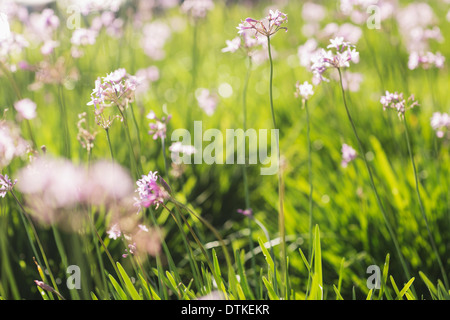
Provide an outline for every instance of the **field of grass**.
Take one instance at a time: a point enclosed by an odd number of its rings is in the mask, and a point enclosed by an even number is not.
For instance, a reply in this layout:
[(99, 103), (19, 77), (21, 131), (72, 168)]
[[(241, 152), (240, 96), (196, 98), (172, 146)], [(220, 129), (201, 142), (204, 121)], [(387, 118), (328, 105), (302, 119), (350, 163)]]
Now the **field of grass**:
[[(450, 298), (450, 120), (443, 121), (438, 131), (431, 120), (437, 112), (450, 114), (450, 45), (450, 4), (446, 1), (412, 1), (380, 0), (370, 12), (362, 1), (183, 1), (105, 1), (98, 7), (88, 7), (97, 1), (61, 1), (25, 6), (8, 0), (0, 4), (0, 238), (0, 299), (129, 299), (168, 300), (201, 298), (318, 300), (363, 299), (441, 300)], [(195, 163), (176, 165), (172, 158), (175, 129), (188, 129), (197, 154), (206, 151), (211, 142), (194, 140), (194, 121), (201, 121), (203, 132), (217, 128), (225, 138), (227, 129), (279, 130), (280, 168), (275, 175), (261, 175), (262, 164)], [(327, 63), (326, 81), (316, 83), (304, 45), (315, 39), (310, 55), (340, 36), (360, 54), (346, 65)], [(277, 33), (265, 36), (247, 24), (246, 34), (264, 44), (246, 50), (242, 38), (240, 48), (227, 53), (227, 41), (239, 37), (237, 26), (248, 17), (258, 20), (268, 15), (281, 13)], [(394, 92), (402, 93), (408, 107), (411, 94), (419, 104), (402, 112), (383, 108), (380, 98)], [(100, 81), (115, 96), (88, 106), (99, 89)], [(296, 84), (313, 83), (313, 93), (306, 101), (296, 94)], [(342, 145), (351, 146), (357, 154), (343, 167)], [(112, 86), (113, 71), (123, 69), (120, 85)], [(429, 56), (411, 67), (412, 53)], [(379, 28), (368, 22), (380, 8)], [(371, 288), (370, 283), (379, 274), (380, 287)], [(275, 160), (276, 144), (268, 148)], [(185, 11), (191, 3), (198, 11)], [(149, 182), (151, 171), (159, 177)], [(344, 3), (356, 3), (347, 11)], [(17, 102), (26, 99), (25, 110)], [(219, 152), (215, 160), (228, 156)]]

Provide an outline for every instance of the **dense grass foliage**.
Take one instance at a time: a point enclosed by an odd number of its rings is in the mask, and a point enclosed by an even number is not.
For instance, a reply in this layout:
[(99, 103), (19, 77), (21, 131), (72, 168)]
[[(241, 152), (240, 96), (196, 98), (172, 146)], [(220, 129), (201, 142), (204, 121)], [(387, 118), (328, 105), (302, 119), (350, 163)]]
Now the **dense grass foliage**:
[[(172, 6), (156, 0), (153, 7), (142, 4), (146, 1), (127, 1), (111, 13), (119, 27), (99, 29), (92, 43), (75, 44), (72, 22), (79, 23), (79, 28), (92, 30), (100, 11), (82, 12), (77, 20), (62, 2), (26, 8), (28, 17), (18, 14), (24, 8), (8, 1), (0, 10), (7, 13), (11, 33), (24, 36), (30, 45), (20, 50), (0, 51), (0, 115), (5, 134), (0, 131), (0, 174), (18, 182), (0, 197), (0, 295), (1, 299), (184, 299), (213, 298), (236, 299), (448, 299), (450, 295), (448, 279), (450, 258), (450, 123), (440, 137), (431, 124), (433, 113), (450, 113), (449, 38), (449, 4), (444, 1), (426, 2), (434, 17), (429, 24), (424, 16), (401, 15), (416, 1), (379, 1), (381, 6), (393, 5), (391, 13), (381, 18), (380, 28), (368, 28), (366, 8), (355, 5), (352, 12), (361, 11), (364, 18), (357, 22), (342, 10), (339, 1), (315, 1), (325, 11), (323, 19), (302, 1), (216, 1), (202, 18), (193, 18), (176, 0)], [(279, 130), (280, 174), (260, 175), (261, 164), (173, 164), (171, 159), (172, 131), (187, 128), (194, 137), (194, 121), (202, 121), (203, 131), (216, 128), (225, 135), (226, 129), (273, 129), (275, 120)], [(309, 66), (302, 65), (300, 47), (313, 38), (322, 49), (341, 34), (334, 29), (344, 25), (354, 28), (342, 35), (359, 53), (359, 62), (326, 70), (329, 82), (314, 83), (312, 95), (307, 101), (295, 96), (296, 83), (315, 82)], [(288, 14), (280, 30), (270, 36), (271, 61), (267, 54), (267, 41), (251, 59), (242, 48), (234, 52), (221, 52), (227, 41), (239, 36), (236, 27), (248, 17), (259, 19), (269, 14), (269, 8)], [(123, 67), (129, 77), (150, 66), (153, 74), (147, 85), (133, 88), (103, 110), (103, 119), (114, 119), (110, 127), (99, 125), (91, 100), (97, 79)], [(407, 16), (424, 30), (438, 30), (441, 36), (427, 38), (424, 52), (438, 52), (447, 59), (442, 66), (408, 67), (412, 42), (405, 27)], [(47, 36), (58, 43), (49, 53), (42, 49), (48, 39), (41, 40), (32, 26), (32, 14), (42, 18), (49, 7), (60, 22)], [(380, 100), (386, 91), (404, 93), (405, 100), (412, 95), (419, 104), (400, 116), (394, 110), (384, 110)], [(163, 199), (135, 206), (137, 181), (155, 171), (159, 172), (153, 189)], [(8, 160), (3, 146), (14, 125), (32, 149)], [(26, 120), (15, 104), (26, 97), (36, 104), (36, 116)], [(367, 267), (377, 265), (381, 272), (381, 289), (369, 289)], [(66, 271), (72, 265), (79, 266), (81, 288), (69, 290), (66, 280), (76, 273)], [(355, 72), (363, 77), (356, 89), (342, 88), (339, 73), (346, 79)], [(211, 114), (199, 106), (202, 87), (210, 91), (213, 107)], [(342, 165), (342, 144), (353, 147), (357, 155), (346, 166)], [(76, 200), (69, 191), (83, 175), (83, 197)], [(155, 137), (148, 132), (159, 118), (166, 131)], [(116, 239), (110, 230), (119, 219), (123, 229)], [(25, 170), (30, 166), (41, 173), (34, 181)], [(62, 193), (50, 206), (47, 201), (49, 192)], [(132, 225), (133, 241), (123, 230)], [(143, 233), (142, 246), (131, 247)], [(42, 159), (58, 159), (33, 167)], [(116, 161), (112, 168), (105, 161)], [(123, 198), (120, 192), (131, 189)], [(42, 188), (33, 195), (32, 188)]]

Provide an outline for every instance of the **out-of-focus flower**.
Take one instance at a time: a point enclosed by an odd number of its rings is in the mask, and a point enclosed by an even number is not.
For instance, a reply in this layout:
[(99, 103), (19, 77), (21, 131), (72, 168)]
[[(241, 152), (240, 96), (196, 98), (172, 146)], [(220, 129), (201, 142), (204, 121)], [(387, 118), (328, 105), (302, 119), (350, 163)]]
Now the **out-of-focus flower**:
[(234, 39), (230, 40), (226, 40), (226, 45), (228, 46), (224, 48), (220, 51), (225, 52), (229, 52), (233, 53), (240, 49), (241, 43), (241, 38), (239, 37), (235, 37)]
[(218, 96), (214, 93), (212, 93), (209, 89), (203, 88), (198, 88), (196, 92), (196, 98), (199, 106), (208, 116), (212, 116), (214, 113), (217, 107), (218, 103)]
[(302, 11), (302, 17), (305, 21), (310, 22), (319, 22), (325, 18), (327, 11), (325, 7), (323, 5), (317, 4), (313, 2), (307, 2), (303, 4)]
[(77, 68), (68, 66), (66, 59), (63, 57), (59, 57), (55, 62), (51, 62), (46, 60), (41, 61), (35, 66), (30, 65), (26, 65), (27, 69), (35, 72), (35, 82), (30, 85), (29, 90), (36, 91), (42, 88), (44, 84), (55, 84), (67, 86), (72, 86), (74, 82), (79, 81), (79, 72)]
[(5, 197), (7, 192), (12, 190), (14, 186), (17, 182), (17, 179), (13, 181), (7, 176), (9, 175), (4, 175), (0, 174), (0, 198), (4, 198)]
[(237, 212), (243, 215), (248, 217), (252, 217), (253, 215), (253, 210), (250, 208), (246, 209), (237, 209)]
[(30, 120), (36, 117), (36, 107), (37, 109), (36, 103), (35, 103), (31, 100), (27, 98), (20, 100), (15, 103), (14, 106), (19, 115), (20, 119), (25, 119)]
[(135, 94), (137, 99), (142, 96), (150, 90), (151, 84), (159, 79), (160, 75), (158, 67), (154, 66), (149, 66), (149, 67), (137, 70), (135, 75), (139, 84), (136, 89)]
[(169, 151), (171, 152), (171, 158), (173, 162), (173, 163), (180, 164), (182, 163), (181, 159), (180, 154), (183, 154), (189, 156), (193, 154), (195, 154), (196, 150), (194, 146), (190, 145), (184, 145), (180, 142), (175, 142), (169, 147)]
[(298, 49), (297, 54), (299, 58), (300, 64), (301, 66), (309, 68), (311, 65), (311, 61), (313, 57), (317, 52), (318, 48), (318, 44), (316, 40), (312, 38), (307, 40), (304, 44), (299, 46)]
[(295, 95), (298, 99), (300, 96), (303, 100), (307, 100), (314, 94), (313, 87), (313, 86), (306, 81), (302, 84), (299, 82), (296, 83), (296, 88)]
[(380, 98), (380, 102), (383, 106), (383, 110), (390, 109), (395, 109), (398, 113), (399, 118), (403, 118), (406, 110), (411, 109), (418, 105), (417, 100), (416, 102), (413, 94), (407, 100), (403, 98), (403, 93), (399, 93), (397, 92), (391, 93), (388, 91), (386, 91), (386, 94)]
[(162, 60), (165, 56), (164, 46), (171, 36), (172, 32), (168, 25), (160, 21), (155, 21), (144, 25), (143, 30), (143, 37), (141, 40), (141, 46), (145, 54), (154, 60)]
[[(344, 88), (344, 90), (348, 90), (352, 92), (356, 92), (360, 90), (360, 85), (364, 79), (363, 74), (359, 73), (354, 73), (347, 71), (343, 73), (342, 78), (342, 84)], [(339, 80), (339, 76), (337, 74), (336, 76), (336, 80)]]
[(357, 152), (350, 146), (346, 144), (343, 144), (342, 147), (341, 151), (342, 153), (342, 158), (341, 165), (344, 169), (345, 168), (348, 166), (348, 163), (355, 159), (357, 156)]
[(331, 48), (335, 50), (335, 54), (330, 50), (326, 50), (322, 49), (316, 52), (316, 54), (312, 57), (311, 62), (312, 62), (311, 69), (313, 73), (316, 83), (320, 83), (322, 81), (330, 81), (323, 76), (326, 70), (330, 68), (345, 68), (350, 66), (350, 62), (357, 63), (359, 62), (359, 52), (356, 51), (355, 46), (349, 43), (344, 41), (343, 37), (338, 37), (330, 40), (330, 45), (328, 45), (327, 49)]
[(19, 128), (12, 123), (0, 119), (0, 169), (6, 167), (14, 158), (23, 156), (27, 152), (30, 147), (28, 143), (21, 136)]
[(136, 183), (138, 187), (136, 191), (138, 194), (138, 198), (135, 198), (135, 206), (147, 208), (151, 206), (158, 208), (160, 204), (164, 203), (165, 200), (169, 198), (169, 194), (164, 187), (160, 186), (158, 182), (159, 177), (156, 171), (152, 172), (150, 171), (148, 175), (143, 175)]
[(237, 27), (239, 35), (247, 30), (252, 30), (255, 34), (255, 38), (259, 34), (268, 37), (272, 36), (280, 30), (288, 31), (286, 27), (282, 27), (282, 23), (283, 24), (287, 22), (287, 15), (277, 10), (276, 11), (270, 10), (269, 15), (261, 20), (256, 20), (252, 18), (247, 18)]
[(18, 188), (24, 195), (26, 204), (30, 209), (30, 213), (43, 223), (61, 223), (70, 228), (71, 223), (77, 224), (83, 217), (75, 214), (80, 206), (93, 205), (111, 207), (116, 206), (122, 200), (132, 196), (133, 190), (133, 184), (129, 173), (117, 163), (113, 163), (102, 160), (94, 163), (87, 169), (81, 166), (74, 165), (71, 161), (63, 159), (56, 159), (45, 156), (36, 158), (26, 167), (21, 169), (18, 174)]
[(337, 38), (342, 37), (344, 41), (354, 44), (358, 42), (362, 35), (362, 31), (361, 28), (350, 23), (346, 23), (339, 25), (333, 22), (328, 24), (320, 31), (318, 35), (320, 39), (326, 39)]
[(86, 118), (86, 112), (84, 112), (78, 115), (79, 121), (77, 122), (77, 126), (78, 130), (77, 139), (80, 143), (82, 147), (86, 149), (89, 155), (94, 145), (94, 141), (97, 134), (97, 132), (92, 133), (82, 126), (87, 123)]
[(130, 102), (134, 102), (134, 93), (138, 84), (138, 79), (134, 76), (127, 74), (126, 69), (120, 68), (108, 74), (102, 78), (99, 77), (95, 82), (95, 87), (91, 95), (91, 101), (86, 104), (89, 105), (94, 105), (96, 114), (101, 114), (105, 107), (109, 107), (115, 105), (122, 109)]
[(73, 45), (77, 46), (81, 46), (94, 45), (96, 41), (97, 35), (98, 37), (98, 32), (94, 30), (82, 28), (78, 28), (80, 29), (75, 29), (72, 34), (71, 40), (70, 40)]
[(446, 133), (450, 132), (450, 115), (446, 113), (435, 112), (432, 117), (431, 120), (431, 127), (436, 131), (436, 135), (439, 139), (444, 137)]
[(435, 54), (431, 52), (427, 52), (424, 54), (420, 54), (417, 52), (411, 52), (408, 61), (408, 67), (411, 71), (419, 67), (421, 67), (424, 69), (428, 69), (432, 67), (435, 67), (440, 69), (444, 67), (445, 58), (439, 51)]
[(10, 38), (11, 36), (10, 26), (9, 24), (7, 15), (1, 12), (0, 13), (0, 42), (2, 42)]
[(118, 224), (119, 223), (115, 223), (107, 232), (109, 238), (115, 240), (120, 237), (121, 237), (122, 233)]
[(75, 0), (77, 1), (69, 0), (62, 0), (58, 2), (62, 3), (67, 7), (72, 5), (76, 5), (82, 15), (86, 16), (90, 14), (90, 13), (108, 11), (117, 12), (120, 8), (125, 2), (125, 0), (101, 0), (103, 1), (95, 0)]
[(166, 138), (166, 134), (167, 124), (171, 118), (171, 115), (165, 116), (161, 117), (163, 118), (158, 118), (154, 112), (155, 111), (150, 111), (148, 115), (147, 114), (147, 118), (154, 121), (154, 122), (149, 123), (149, 125), (150, 129), (148, 133), (149, 135), (153, 135), (153, 139), (155, 140), (159, 138), (164, 139)]
[(186, 14), (190, 16), (194, 19), (201, 19), (205, 18), (208, 12), (214, 9), (214, 2), (211, 0), (184, 0), (181, 6), (181, 11)]

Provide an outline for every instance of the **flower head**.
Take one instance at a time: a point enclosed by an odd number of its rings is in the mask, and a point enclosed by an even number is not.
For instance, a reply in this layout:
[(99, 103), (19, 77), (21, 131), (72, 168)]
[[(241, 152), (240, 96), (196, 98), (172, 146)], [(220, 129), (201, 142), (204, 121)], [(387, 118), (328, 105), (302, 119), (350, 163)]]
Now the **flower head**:
[(302, 84), (299, 83), (301, 82), (297, 82), (296, 85), (296, 90), (295, 95), (297, 98), (300, 97), (304, 100), (308, 100), (314, 93), (313, 88), (313, 86), (306, 81)]
[(147, 118), (154, 121), (154, 122), (149, 123), (150, 130), (148, 132), (149, 135), (153, 135), (153, 139), (155, 140), (159, 138), (163, 139), (167, 138), (166, 137), (167, 124), (171, 118), (171, 115), (165, 116), (161, 117), (163, 118), (158, 118), (154, 112), (155, 111), (150, 111), (148, 115), (147, 114)]
[(96, 114), (101, 114), (105, 108), (116, 104), (118, 107), (123, 109), (128, 103), (134, 101), (134, 93), (138, 84), (138, 79), (134, 76), (128, 74), (125, 69), (121, 68), (108, 74), (102, 78), (99, 77), (95, 82), (95, 87), (91, 95), (91, 100), (86, 105), (94, 105)]
[(156, 206), (156, 209), (161, 204), (167, 199), (169, 198), (169, 195), (165, 188), (158, 184), (158, 179), (159, 177), (156, 171), (152, 172), (150, 171), (148, 175), (143, 175), (142, 178), (136, 181), (137, 187), (136, 191), (134, 191), (138, 193), (138, 198), (135, 198), (135, 205), (141, 207), (145, 207)]
[(282, 27), (282, 23), (283, 24), (287, 22), (287, 15), (283, 13), (278, 10), (270, 10), (269, 15), (264, 18), (260, 20), (256, 20), (252, 18), (246, 18), (245, 21), (241, 22), (237, 28), (240, 35), (246, 31), (244, 30), (251, 30), (255, 32), (255, 37), (258, 37), (258, 34), (268, 37), (273, 35), (282, 29), (287, 31), (287, 27)]
[(196, 93), (196, 98), (198, 102), (199, 107), (209, 116), (212, 116), (214, 113), (218, 103), (218, 98), (216, 94), (211, 92), (209, 89), (201, 88), (199, 88)]
[(419, 104), (415, 99), (413, 94), (407, 100), (403, 98), (403, 93), (399, 93), (397, 92), (391, 93), (388, 91), (386, 91), (386, 94), (380, 98), (380, 102), (383, 106), (383, 110), (390, 109), (394, 109), (398, 112), (398, 116), (403, 119), (406, 110), (411, 109)]
[(342, 153), (342, 158), (341, 165), (344, 169), (345, 168), (348, 166), (348, 163), (355, 159), (357, 156), (357, 154), (355, 150), (350, 146), (346, 144), (343, 144), (342, 147), (341, 151)]
[(249, 209), (237, 209), (237, 212), (243, 215), (248, 217), (252, 217), (253, 216), (253, 212), (251, 208), (247, 208)]
[(7, 166), (14, 158), (19, 157), (23, 155), (27, 152), (30, 147), (28, 143), (21, 136), (19, 128), (12, 123), (0, 119), (0, 169)]
[(442, 138), (445, 136), (446, 132), (450, 132), (450, 115), (446, 113), (435, 112), (432, 117), (431, 120), (431, 127), (436, 131), (436, 135), (438, 138)]
[(14, 107), (19, 114), (20, 118), (30, 120), (36, 117), (36, 103), (35, 103), (31, 100), (27, 98), (17, 101), (14, 105)]
[(9, 179), (8, 175), (4, 175), (0, 174), (0, 198), (4, 198), (5, 197), (7, 192), (12, 190), (14, 186), (17, 182), (17, 180), (11, 181), (11, 179)]
[(311, 70), (317, 82), (326, 81), (330, 81), (323, 76), (326, 70), (330, 68), (337, 68), (337, 69), (349, 67), (351, 62), (358, 63), (359, 61), (359, 52), (356, 51), (355, 46), (348, 42), (344, 41), (343, 37), (339, 37), (330, 40), (330, 45), (327, 46), (327, 49), (334, 49), (335, 52), (328, 50), (321, 49), (316, 52), (311, 59)]

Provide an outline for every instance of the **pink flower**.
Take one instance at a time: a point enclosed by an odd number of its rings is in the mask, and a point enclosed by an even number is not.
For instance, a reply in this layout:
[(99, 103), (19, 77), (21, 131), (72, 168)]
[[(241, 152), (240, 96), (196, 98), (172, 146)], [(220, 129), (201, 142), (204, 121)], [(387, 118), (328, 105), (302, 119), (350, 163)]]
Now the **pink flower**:
[(171, 114), (166, 117), (164, 115), (161, 119), (157, 117), (154, 111), (150, 111), (148, 115), (147, 114), (147, 119), (154, 120), (154, 122), (149, 123), (150, 130), (148, 132), (149, 135), (153, 135), (153, 139), (155, 140), (159, 138), (164, 139), (166, 138), (166, 135), (167, 125), (171, 118)]
[(2, 42), (10, 38), (11, 35), (10, 26), (9, 24), (7, 15), (1, 12), (0, 13), (0, 42)]
[(7, 167), (14, 158), (23, 156), (27, 152), (30, 147), (28, 143), (21, 136), (19, 128), (12, 123), (5, 121), (0, 120), (0, 169)]
[(122, 233), (118, 224), (116, 222), (107, 232), (109, 238), (115, 240), (120, 237), (121, 237)]
[(312, 64), (311, 67), (316, 83), (320, 83), (322, 81), (330, 81), (323, 76), (326, 70), (330, 68), (345, 68), (350, 66), (350, 62), (359, 63), (359, 52), (357, 52), (353, 45), (348, 42), (344, 41), (343, 37), (338, 37), (330, 40), (330, 45), (326, 48), (331, 48), (335, 49), (335, 53), (329, 50), (327, 51), (323, 49), (319, 50), (315, 54), (311, 59)]
[(281, 27), (281, 25), (287, 22), (287, 15), (277, 10), (276, 11), (270, 10), (268, 16), (261, 20), (257, 20), (250, 18), (246, 18), (245, 21), (240, 24), (237, 28), (240, 35), (246, 31), (244, 30), (251, 30), (255, 32), (256, 38), (259, 33), (264, 36), (269, 37), (273, 35), (277, 32), (282, 29), (287, 31), (287, 27)]
[(386, 91), (386, 95), (380, 98), (380, 102), (383, 106), (383, 110), (390, 109), (395, 109), (398, 113), (399, 118), (403, 118), (404, 114), (405, 114), (406, 110), (411, 109), (419, 104), (415, 99), (413, 94), (406, 101), (404, 98), (402, 93), (394, 92), (396, 93), (391, 93), (388, 91)]
[(432, 67), (435, 67), (440, 69), (444, 67), (445, 57), (439, 52), (438, 51), (435, 55), (431, 52), (427, 52), (424, 54), (420, 54), (417, 52), (411, 52), (409, 58), (408, 63), (408, 67), (411, 71), (419, 67), (421, 67), (424, 69), (428, 69)]
[(226, 45), (228, 46), (224, 48), (220, 51), (225, 52), (229, 52), (233, 53), (240, 49), (241, 43), (241, 38), (239, 37), (235, 37), (234, 39), (230, 40), (226, 40)]
[(4, 175), (0, 174), (0, 198), (4, 198), (5, 197), (7, 192), (12, 190), (14, 186), (17, 182), (17, 178), (15, 181), (14, 179), (14, 182), (9, 179), (8, 175)]
[(16, 102), (14, 105), (14, 107), (19, 114), (20, 118), (30, 120), (36, 117), (36, 104), (32, 101), (30, 99), (26, 98)]
[(210, 90), (203, 88), (201, 88), (197, 90), (196, 94), (196, 98), (198, 102), (199, 107), (209, 116), (212, 116), (214, 113), (218, 103), (218, 98), (216, 94), (210, 92)]
[(297, 82), (296, 85), (296, 90), (295, 95), (296, 97), (300, 97), (304, 100), (308, 100), (314, 93), (313, 88), (313, 86), (306, 81), (302, 84), (299, 83), (301, 82)]
[(181, 6), (181, 11), (191, 16), (192, 18), (197, 19), (205, 18), (207, 14), (207, 12), (212, 10), (214, 7), (214, 2), (211, 0), (184, 0)]
[(343, 144), (342, 147), (341, 151), (342, 153), (342, 158), (341, 165), (344, 169), (345, 168), (348, 166), (348, 163), (355, 159), (356, 159), (357, 155), (356, 151), (350, 146), (346, 144)]
[(252, 217), (253, 216), (253, 212), (251, 208), (249, 208), (244, 210), (242, 209), (237, 209), (237, 212), (243, 215), (248, 217)]
[(450, 118), (449, 114), (445, 113), (435, 112), (432, 117), (431, 120), (431, 126), (436, 132), (436, 136), (439, 138), (443, 138), (445, 135), (445, 133), (450, 131)]
[(147, 208), (151, 206), (156, 206), (157, 209), (160, 204), (164, 203), (165, 200), (169, 198), (168, 192), (161, 186), (157, 182), (159, 177), (156, 171), (152, 172), (150, 171), (148, 175), (143, 175), (136, 183), (138, 188), (134, 191), (138, 193), (138, 198), (135, 198), (135, 206)]

